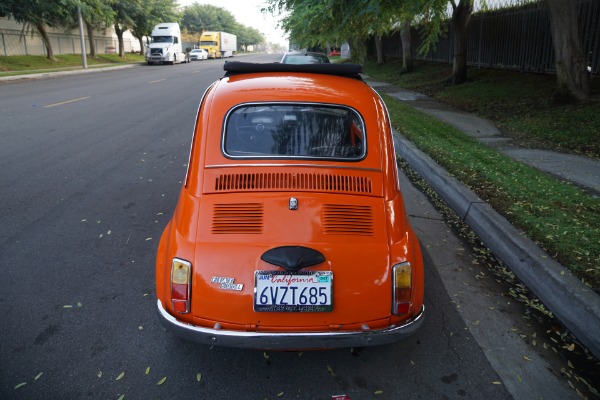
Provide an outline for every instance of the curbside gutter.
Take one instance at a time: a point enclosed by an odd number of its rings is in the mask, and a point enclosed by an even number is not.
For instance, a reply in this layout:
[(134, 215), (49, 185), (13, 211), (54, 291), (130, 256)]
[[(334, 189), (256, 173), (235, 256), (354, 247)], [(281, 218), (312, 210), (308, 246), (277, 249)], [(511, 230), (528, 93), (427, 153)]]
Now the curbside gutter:
[(600, 296), (574, 276), (486, 203), (472, 192), (467, 187), (451, 176), (433, 160), (400, 134), (394, 130), (396, 150), (433, 188), (442, 198), (473, 230), (491, 251), (506, 264), (523, 284), (530, 289), (567, 329), (598, 358), (600, 358)]

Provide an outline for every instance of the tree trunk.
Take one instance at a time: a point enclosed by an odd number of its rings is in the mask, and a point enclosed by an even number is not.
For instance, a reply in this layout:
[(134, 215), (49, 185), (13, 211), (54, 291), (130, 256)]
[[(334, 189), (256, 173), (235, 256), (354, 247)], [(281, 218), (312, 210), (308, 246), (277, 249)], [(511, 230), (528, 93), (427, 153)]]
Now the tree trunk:
[(377, 56), (377, 65), (381, 65), (385, 64), (385, 55), (383, 49), (383, 43), (381, 35), (376, 35), (375, 38), (375, 44)]
[(352, 36), (347, 39), (347, 41), (350, 47), (350, 57), (351, 61), (355, 63), (362, 64), (366, 60), (367, 50), (366, 44), (364, 38), (360, 36)]
[(45, 28), (44, 24), (39, 22), (35, 24), (35, 26), (39, 33), (46, 48), (47, 56), (47, 58), (51, 60), (55, 60), (51, 43), (49, 37)]
[(555, 53), (555, 64), (557, 80), (557, 87), (553, 97), (554, 102), (558, 103), (573, 102), (589, 98), (590, 92), (590, 82), (586, 67), (586, 59), (582, 47), (582, 42), (579, 33), (577, 15), (577, 1), (546, 0), (549, 14), (550, 25)]
[(403, 61), (403, 72), (411, 72), (414, 68), (414, 63), (412, 55), (411, 38), (411, 19), (407, 19), (401, 23), (402, 26), (400, 32), (401, 41), (402, 45)]
[(123, 58), (125, 57), (124, 46), (124, 42), (123, 38), (124, 30), (121, 29), (117, 23), (115, 23), (115, 34), (117, 35), (118, 41), (118, 47), (119, 47), (118, 51), (119, 57)]
[(460, 84), (465, 82), (467, 78), (467, 27), (473, 8), (473, 0), (460, 0), (457, 6), (453, 5), (452, 25), (454, 36), (453, 78), (453, 84)]
[(140, 55), (144, 55), (145, 53), (144, 49), (143, 36), (142, 36), (138, 37), (138, 38), (140, 46)]
[(91, 26), (86, 20), (85, 22), (88, 36), (89, 44), (89, 56), (95, 58), (96, 56), (96, 49), (93, 30), (94, 31), (92, 24)]

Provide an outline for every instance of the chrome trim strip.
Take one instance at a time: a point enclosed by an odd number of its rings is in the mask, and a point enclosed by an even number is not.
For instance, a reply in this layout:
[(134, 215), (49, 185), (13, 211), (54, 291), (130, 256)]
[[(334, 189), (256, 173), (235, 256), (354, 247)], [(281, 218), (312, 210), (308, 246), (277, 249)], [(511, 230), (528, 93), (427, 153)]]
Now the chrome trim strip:
[(378, 330), (364, 331), (299, 332), (284, 333), (236, 331), (215, 329), (194, 326), (178, 321), (163, 308), (161, 301), (157, 299), (157, 311), (159, 319), (164, 327), (176, 335), (186, 339), (209, 345), (244, 348), (289, 350), (294, 349), (319, 349), (361, 347), (389, 344), (404, 339), (417, 331), (424, 321), (424, 305), (417, 316), (402, 325)]
[(225, 164), (207, 165), (203, 168), (208, 169), (230, 168), (247, 167), (251, 167), (255, 168), (266, 167), (276, 167), (291, 168), (296, 167), (337, 169), (342, 169), (362, 171), (377, 172), (382, 173), (381, 169), (371, 168), (358, 167), (354, 166), (333, 166), (326, 164), (261, 164)]

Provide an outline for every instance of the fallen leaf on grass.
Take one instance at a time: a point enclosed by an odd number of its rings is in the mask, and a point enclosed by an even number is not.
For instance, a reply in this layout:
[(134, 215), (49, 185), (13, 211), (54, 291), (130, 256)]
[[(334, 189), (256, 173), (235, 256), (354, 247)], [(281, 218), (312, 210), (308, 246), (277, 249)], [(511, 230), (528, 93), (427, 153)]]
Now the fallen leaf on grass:
[(145, 375), (148, 375), (150, 372), (150, 367), (147, 367), (145, 371)]
[(97, 373), (97, 377), (100, 378), (102, 377), (102, 371), (98, 371)]
[(37, 381), (43, 374), (43, 372), (41, 372), (34, 377), (34, 381)]
[(115, 380), (117, 380), (117, 381), (122, 379), (124, 377), (125, 373), (124, 371), (120, 373)]
[(15, 390), (21, 388), (21, 387), (26, 385), (27, 383), (25, 382), (24, 382), (17, 384), (14, 388)]
[(153, 239), (150, 237), (149, 237), (145, 239), (145, 241), (149, 241)]
[(281, 392), (277, 394), (277, 397), (281, 397), (284, 393), (285, 392)]
[(381, 390), (377, 390), (373, 393), (376, 395), (380, 395), (384, 392)]
[(167, 379), (166, 375), (165, 377), (163, 377), (159, 382), (158, 380), (157, 385), (162, 385)]
[(119, 395), (121, 396), (117, 399), (120, 400), (124, 400), (125, 396), (124, 394), (123, 395)]
[(328, 365), (327, 364), (327, 369), (329, 373), (333, 376), (336, 376), (332, 368)]
[(525, 355), (523, 358), (528, 361), (532, 361), (532, 360), (529, 356)]
[(492, 384), (497, 385), (501, 385), (501, 382), (499, 381), (493, 381)]
[(201, 373), (197, 373), (196, 378), (197, 382), (200, 382), (202, 378), (202, 374)]
[(269, 356), (267, 352), (263, 352), (263, 356), (265, 359), (269, 359)]
[(70, 305), (64, 305), (63, 308), (71, 308), (74, 306)]

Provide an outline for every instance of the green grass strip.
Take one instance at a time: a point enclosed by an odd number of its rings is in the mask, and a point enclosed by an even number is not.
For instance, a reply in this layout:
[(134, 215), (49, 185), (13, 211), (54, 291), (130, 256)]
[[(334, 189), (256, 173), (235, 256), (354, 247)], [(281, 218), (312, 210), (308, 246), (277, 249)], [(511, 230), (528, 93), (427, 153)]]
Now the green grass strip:
[(600, 287), (600, 199), (591, 195), (568, 183), (560, 181), (536, 169), (507, 157), (480, 143), (456, 129), (401, 102), (388, 95), (381, 95), (388, 106), (393, 126), (419, 148), (430, 156), (449, 172), (502, 214), (583, 281), (594, 288)]

